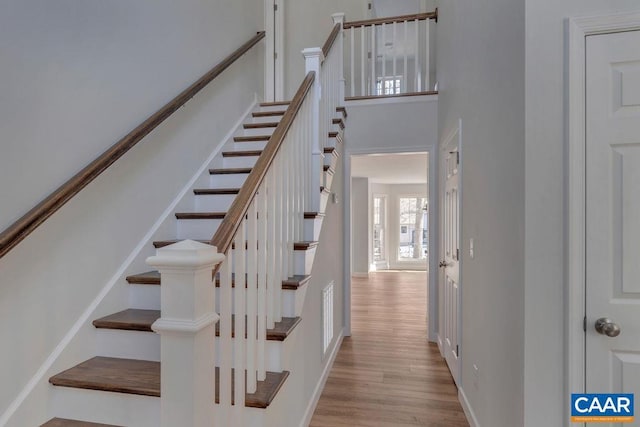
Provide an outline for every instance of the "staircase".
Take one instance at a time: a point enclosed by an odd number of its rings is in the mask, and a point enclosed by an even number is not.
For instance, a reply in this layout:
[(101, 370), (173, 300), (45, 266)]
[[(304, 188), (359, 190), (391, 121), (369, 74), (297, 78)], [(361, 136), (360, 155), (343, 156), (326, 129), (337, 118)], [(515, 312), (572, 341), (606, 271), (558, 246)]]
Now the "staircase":
[[(157, 271), (142, 271), (125, 277), (132, 306), (92, 321), (95, 328), (96, 355), (51, 377), (48, 381), (54, 386), (52, 412), (56, 417), (41, 425), (48, 427), (99, 426), (160, 426), (161, 363), (160, 358), (161, 338), (151, 327), (161, 317), (160, 304), (161, 274)], [(310, 273), (324, 215), (324, 210), (329, 198), (343, 138), (344, 123), (347, 116), (344, 107), (339, 107), (328, 120), (322, 174), (319, 196), (319, 210), (304, 213), (304, 240), (294, 242), (294, 274), (281, 282), (280, 303), (283, 317), (266, 330), (266, 374), (263, 381), (258, 381), (255, 392), (245, 394), (245, 406), (253, 411), (263, 411), (279, 398), (279, 392), (290, 375), (286, 363), (294, 349), (285, 344), (301, 323), (305, 290), (311, 279)], [(231, 140), (227, 142), (212, 164), (207, 187), (200, 182), (193, 190), (192, 210), (175, 212), (175, 234), (152, 242), (154, 249), (164, 248), (186, 239), (208, 244), (213, 233), (217, 230), (287, 109), (289, 102), (259, 104)], [(268, 425), (263, 412), (251, 412), (252, 425)], [(219, 402), (220, 376), (216, 374), (216, 403)], [(211, 278), (219, 289), (221, 281), (220, 271)], [(221, 297), (217, 295), (216, 311), (220, 312)], [(217, 324), (215, 340), (220, 340), (220, 328)], [(235, 276), (230, 286), (235, 290)]]

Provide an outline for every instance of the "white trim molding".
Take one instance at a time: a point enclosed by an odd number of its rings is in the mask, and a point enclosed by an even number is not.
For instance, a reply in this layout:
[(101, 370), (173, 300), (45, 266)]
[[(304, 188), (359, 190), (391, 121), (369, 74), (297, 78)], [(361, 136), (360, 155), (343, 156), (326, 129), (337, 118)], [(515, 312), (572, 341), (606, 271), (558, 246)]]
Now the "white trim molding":
[(469, 402), (463, 389), (459, 387), (458, 394), (458, 398), (461, 404), (464, 413), (471, 427), (480, 427), (480, 423), (478, 421), (474, 411), (471, 407)]
[(567, 179), (566, 184), (568, 199), (566, 256), (568, 261), (568, 267), (566, 271), (565, 306), (565, 384), (565, 425), (569, 426), (570, 393), (585, 391), (585, 338), (583, 328), (585, 312), (585, 224), (585, 144), (586, 140), (585, 127), (585, 114), (586, 110), (585, 87), (586, 76), (585, 63), (586, 58), (585, 37), (592, 35), (627, 31), (640, 30), (640, 11), (618, 14), (573, 18), (568, 19), (567, 31), (568, 43), (568, 68), (567, 109), (565, 118), (567, 125)]

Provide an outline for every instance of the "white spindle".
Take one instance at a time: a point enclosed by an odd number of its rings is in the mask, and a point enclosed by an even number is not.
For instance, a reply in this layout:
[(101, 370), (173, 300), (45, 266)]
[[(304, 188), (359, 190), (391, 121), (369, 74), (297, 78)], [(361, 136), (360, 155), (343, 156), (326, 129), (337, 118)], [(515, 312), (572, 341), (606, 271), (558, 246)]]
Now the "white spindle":
[(376, 68), (377, 57), (376, 46), (376, 25), (371, 25), (371, 83), (371, 89), (370, 94), (377, 95)]
[(256, 371), (257, 345), (257, 295), (258, 265), (258, 239), (257, 208), (257, 202), (258, 194), (249, 206), (246, 223), (247, 239), (247, 313), (247, 375), (247, 393), (255, 393), (257, 386), (256, 382), (257, 378)]
[(267, 175), (267, 200), (268, 204), (266, 213), (267, 215), (267, 227), (268, 231), (267, 242), (267, 258), (268, 262), (267, 279), (267, 300), (266, 304), (267, 312), (267, 329), (274, 329), (274, 314), (273, 309), (274, 289), (277, 283), (275, 272), (276, 272), (276, 259), (275, 255), (277, 246), (275, 240), (276, 214), (276, 191), (275, 166), (273, 163), (270, 171)]
[(366, 67), (367, 69), (366, 53), (367, 45), (365, 41), (365, 37), (366, 33), (365, 26), (360, 26), (361, 40), (361, 75), (360, 79), (361, 87), (360, 96), (368, 95), (365, 90), (366, 80)]
[(431, 90), (430, 73), (430, 21), (428, 18), (425, 22), (425, 70), (424, 74), (425, 78), (425, 83), (424, 87), (426, 91)]
[(282, 247), (283, 237), (283, 216), (284, 218), (283, 206), (284, 178), (282, 156), (277, 154), (274, 162), (275, 188), (274, 199), (275, 197), (275, 206), (274, 213), (275, 217), (274, 240), (274, 254), (275, 264), (272, 309), (274, 322), (281, 322), (281, 317), (280, 307), (281, 303), (282, 273), (284, 260), (283, 245)]
[(245, 221), (243, 221), (235, 234), (233, 255), (235, 271), (234, 278), (235, 285), (234, 308), (234, 333), (235, 339), (233, 340), (234, 348), (234, 421), (242, 425), (240, 418), (244, 412), (245, 392), (245, 381), (246, 355), (245, 351), (246, 311), (246, 244)]
[(267, 208), (267, 178), (265, 178), (258, 191), (255, 202), (258, 220), (258, 277), (257, 314), (258, 318), (257, 325), (257, 380), (262, 381), (266, 378), (265, 355), (267, 320), (267, 258), (268, 237)]
[(219, 279), (220, 301), (220, 324), (219, 331), (220, 353), (220, 363), (219, 372), (220, 376), (219, 385), (219, 400), (222, 420), (229, 420), (231, 415), (230, 413), (232, 396), (231, 395), (231, 371), (233, 364), (232, 321), (233, 298), (232, 293), (232, 274), (233, 250), (227, 250), (227, 260), (221, 264)]
[(350, 88), (350, 95), (355, 97), (355, 27), (350, 28)]
[(415, 25), (415, 41), (414, 39), (415, 45), (415, 63), (414, 90), (418, 92), (421, 90), (420, 85), (421, 81), (420, 70), (420, 50), (419, 45), (420, 47), (419, 39), (420, 27), (419, 22), (421, 22), (417, 19), (414, 21)]
[(382, 27), (381, 44), (380, 48), (382, 53), (382, 72), (381, 76), (382, 88), (382, 95), (386, 94), (385, 85), (385, 80), (387, 76), (386, 73), (386, 58), (387, 60), (386, 51), (386, 24), (383, 22)]
[(397, 58), (397, 45), (396, 40), (397, 30), (396, 32), (397, 27), (396, 22), (393, 22), (392, 27), (393, 28), (392, 35), (393, 57), (393, 72), (392, 93), (396, 94), (396, 88), (395, 84), (397, 73), (397, 64), (396, 66)]
[(408, 90), (408, 56), (407, 52), (408, 34), (408, 21), (403, 21), (404, 33), (404, 38), (403, 42), (404, 50), (403, 48), (404, 64), (403, 69), (402, 90), (405, 94)]

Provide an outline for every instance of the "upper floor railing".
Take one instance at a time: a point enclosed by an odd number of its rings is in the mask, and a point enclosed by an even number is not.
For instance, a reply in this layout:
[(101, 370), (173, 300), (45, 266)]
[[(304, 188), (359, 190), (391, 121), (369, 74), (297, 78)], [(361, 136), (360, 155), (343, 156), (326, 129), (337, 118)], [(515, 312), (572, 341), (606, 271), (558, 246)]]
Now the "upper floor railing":
[(437, 8), (434, 12), (348, 22), (344, 22), (345, 38), (345, 73), (347, 97), (365, 97), (402, 94), (416, 92), (428, 92), (433, 90), (435, 85), (434, 42), (434, 26), (430, 25), (431, 20), (437, 21)]

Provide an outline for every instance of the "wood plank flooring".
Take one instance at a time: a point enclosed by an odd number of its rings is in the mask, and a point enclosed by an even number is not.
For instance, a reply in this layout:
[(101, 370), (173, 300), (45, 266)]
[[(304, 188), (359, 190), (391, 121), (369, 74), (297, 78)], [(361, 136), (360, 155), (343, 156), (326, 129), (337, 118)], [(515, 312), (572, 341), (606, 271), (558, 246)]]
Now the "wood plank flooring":
[(352, 337), (345, 338), (316, 409), (309, 427), (340, 427), (344, 426), (391, 427), (425, 426), (434, 427), (465, 427), (469, 426), (457, 398), (457, 390), (436, 345), (427, 342), (426, 311), (426, 300), (427, 276), (425, 272), (375, 272), (368, 278), (352, 278)]

